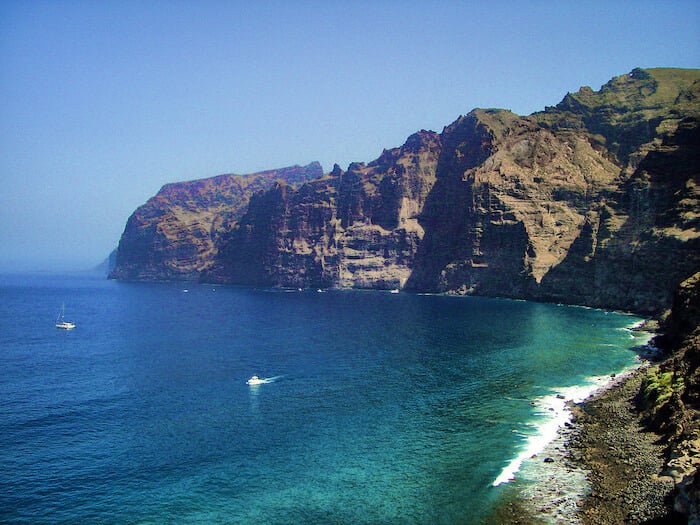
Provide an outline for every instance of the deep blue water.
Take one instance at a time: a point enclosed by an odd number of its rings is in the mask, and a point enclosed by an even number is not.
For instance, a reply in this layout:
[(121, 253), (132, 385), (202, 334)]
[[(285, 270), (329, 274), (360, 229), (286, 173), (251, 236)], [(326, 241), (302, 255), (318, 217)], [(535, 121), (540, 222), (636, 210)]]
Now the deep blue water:
[[(583, 308), (491, 299), (363, 292), (291, 292), (182, 284), (118, 283), (90, 276), (0, 276), (0, 521), (24, 523), (240, 523), (477, 523), (503, 490), (492, 483), (521, 452), (548, 417), (538, 402), (567, 387), (591, 383), (590, 377), (618, 372), (634, 362), (634, 339), (627, 329), (637, 318)], [(63, 302), (67, 319), (78, 324), (73, 331), (56, 330), (53, 323)], [(253, 374), (274, 380), (255, 388), (244, 383)]]

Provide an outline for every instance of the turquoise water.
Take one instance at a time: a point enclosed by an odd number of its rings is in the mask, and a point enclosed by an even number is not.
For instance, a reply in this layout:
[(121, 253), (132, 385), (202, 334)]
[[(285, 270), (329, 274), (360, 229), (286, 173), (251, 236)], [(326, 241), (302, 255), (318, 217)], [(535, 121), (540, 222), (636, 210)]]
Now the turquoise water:
[[(0, 521), (23, 523), (273, 523), (478, 523), (504, 489), (495, 483), (553, 419), (542, 403), (568, 388), (592, 383), (591, 377), (618, 372), (635, 362), (635, 339), (627, 329), (638, 318), (582, 308), (492, 299), (364, 292), (279, 291), (180, 284), (121, 283), (80, 276), (3, 276), (0, 285)], [(55, 330), (54, 320), (63, 302), (74, 331)], [(253, 388), (245, 383), (253, 373), (271, 381)]]

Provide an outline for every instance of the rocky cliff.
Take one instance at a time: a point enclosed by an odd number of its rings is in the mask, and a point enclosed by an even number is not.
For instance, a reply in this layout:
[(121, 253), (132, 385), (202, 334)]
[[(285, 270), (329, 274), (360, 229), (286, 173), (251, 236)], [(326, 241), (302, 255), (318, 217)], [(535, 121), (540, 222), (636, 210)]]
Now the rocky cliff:
[(135, 211), (128, 220), (117, 250), (115, 267), (110, 274), (111, 278), (129, 280), (185, 280), (198, 279), (201, 272), (211, 265), (217, 254), (217, 239), (220, 234), (231, 229), (245, 212), (252, 194), (270, 187), (280, 179), (294, 186), (323, 175), (322, 167), (317, 161), (304, 167), (297, 166), (247, 175), (221, 175), (216, 177), (185, 182), (167, 184), (153, 197)]
[(680, 515), (686, 516), (688, 523), (700, 523), (700, 400), (700, 271), (681, 283), (674, 294), (670, 313), (662, 324), (662, 335), (656, 337), (654, 343), (666, 352), (661, 362), (646, 369), (636, 400), (636, 405), (646, 427), (654, 432), (656, 442), (663, 445), (663, 465), (660, 472), (647, 471), (642, 474), (647, 476), (654, 475), (653, 483), (662, 483), (673, 489), (668, 496), (668, 523), (680, 521)]
[(442, 134), (443, 152), (438, 164), (435, 185), (420, 220), (427, 233), (417, 255), (415, 267), (408, 284), (410, 288), (537, 299), (653, 313), (669, 305), (672, 292), (680, 282), (700, 268), (699, 194), (700, 166), (698, 160), (700, 100), (700, 71), (636, 70), (607, 84), (597, 93), (586, 87), (545, 112), (524, 117), (500, 110), (476, 110), (446, 128)]
[(384, 151), (378, 159), (370, 164), (352, 163), (345, 172), (336, 165), (329, 175), (295, 189), (284, 183), (279, 183), (267, 192), (262, 192), (252, 198), (247, 212), (233, 229), (220, 239), (218, 259), (202, 277), (206, 281), (274, 286), (320, 287), (398, 288), (405, 283), (411, 272), (416, 252), (424, 233), (418, 218), (435, 181), (435, 170), (440, 149), (440, 137), (432, 132), (422, 131), (411, 136), (402, 147)]
[(504, 110), (474, 110), (437, 133), (423, 130), (369, 164), (353, 163), (344, 171), (337, 165), (331, 173), (299, 185), (283, 180), (258, 188), (245, 187), (245, 197), (232, 200), (202, 198), (203, 192), (181, 189), (177, 196), (164, 190), (130, 218), (120, 246), (114, 278), (198, 278), (212, 282), (301, 287), (405, 288), (418, 291), (463, 293), (557, 301), (650, 313), (669, 307), (674, 288), (700, 268), (700, 148), (700, 70), (638, 69), (611, 80), (598, 91), (585, 87), (542, 112), (523, 117)]

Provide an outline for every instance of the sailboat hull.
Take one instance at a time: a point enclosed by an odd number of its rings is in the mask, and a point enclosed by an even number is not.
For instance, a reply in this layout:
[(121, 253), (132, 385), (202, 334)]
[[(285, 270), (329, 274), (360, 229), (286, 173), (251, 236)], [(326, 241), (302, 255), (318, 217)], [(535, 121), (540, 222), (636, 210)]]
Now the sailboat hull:
[(62, 304), (61, 310), (56, 320), (55, 327), (59, 329), (69, 330), (75, 328), (76, 324), (64, 320), (65, 305)]

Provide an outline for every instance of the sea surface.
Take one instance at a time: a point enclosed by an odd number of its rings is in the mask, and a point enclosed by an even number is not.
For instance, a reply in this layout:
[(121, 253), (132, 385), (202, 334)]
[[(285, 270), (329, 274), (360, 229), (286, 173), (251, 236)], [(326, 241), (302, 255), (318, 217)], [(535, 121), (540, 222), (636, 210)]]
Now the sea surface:
[[(272, 290), (177, 283), (156, 284), (115, 282), (92, 276), (0, 276), (0, 523), (215, 523), (478, 524), (531, 455), (540, 451), (566, 417), (565, 401), (589, 392), (611, 375), (635, 364), (640, 338), (630, 329), (638, 317), (577, 307), (504, 300), (361, 291)], [(75, 330), (58, 330), (53, 326), (62, 305)], [(255, 374), (268, 381), (251, 387), (245, 381)]]

